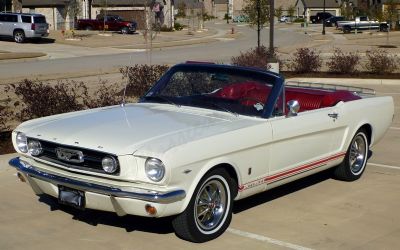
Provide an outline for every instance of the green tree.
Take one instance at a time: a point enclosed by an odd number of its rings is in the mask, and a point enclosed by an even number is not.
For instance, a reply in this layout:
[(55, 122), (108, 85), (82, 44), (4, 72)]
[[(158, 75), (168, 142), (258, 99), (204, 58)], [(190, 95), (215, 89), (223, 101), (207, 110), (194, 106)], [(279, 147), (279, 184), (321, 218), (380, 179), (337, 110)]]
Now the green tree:
[(282, 17), (283, 13), (283, 9), (281, 5), (279, 8), (275, 9), (275, 15), (278, 19), (278, 20)]
[(291, 5), (291, 7), (290, 5), (287, 11), (288, 15), (290, 19), (291, 22), (295, 12), (295, 6)]
[(395, 0), (388, 0), (385, 5), (385, 8), (383, 14), (384, 17), (392, 29), (394, 28), (396, 19), (398, 13), (397, 10), (397, 5), (400, 5), (400, 2)]
[(270, 15), (269, 0), (246, 0), (245, 5), (243, 11), (248, 17), (249, 19), (249, 23), (252, 28), (256, 28), (257, 32), (257, 46), (260, 47), (260, 33), (267, 23), (268, 23)]

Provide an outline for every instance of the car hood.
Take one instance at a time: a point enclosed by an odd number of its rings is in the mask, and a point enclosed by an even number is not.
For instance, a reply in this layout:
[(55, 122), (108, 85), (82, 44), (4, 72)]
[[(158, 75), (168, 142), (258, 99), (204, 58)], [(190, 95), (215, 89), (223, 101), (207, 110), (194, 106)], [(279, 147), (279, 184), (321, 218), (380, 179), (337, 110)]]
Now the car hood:
[[(221, 132), (229, 127), (224, 125), (240, 118), (228, 113), (187, 107), (178, 107), (166, 104), (158, 104), (143, 103), (139, 104), (130, 104), (123, 107), (116, 106), (64, 114), (37, 119), (23, 123), (15, 130), (26, 133), (28, 137), (36, 138), (61, 144), (92, 149), (120, 155), (128, 154), (132, 154), (142, 146), (156, 140), (158, 142), (164, 138), (169, 141), (172, 137), (179, 138), (179, 134), (184, 133), (184, 140), (179, 140), (180, 144), (198, 138)], [(177, 143), (170, 143), (171, 148)]]

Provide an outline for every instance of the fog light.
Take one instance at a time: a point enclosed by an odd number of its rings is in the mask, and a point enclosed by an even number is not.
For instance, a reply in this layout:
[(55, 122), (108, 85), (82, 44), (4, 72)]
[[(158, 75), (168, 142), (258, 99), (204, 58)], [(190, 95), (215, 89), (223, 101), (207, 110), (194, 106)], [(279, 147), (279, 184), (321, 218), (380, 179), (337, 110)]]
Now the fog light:
[(148, 214), (153, 216), (157, 214), (157, 209), (149, 204), (146, 204), (145, 209)]

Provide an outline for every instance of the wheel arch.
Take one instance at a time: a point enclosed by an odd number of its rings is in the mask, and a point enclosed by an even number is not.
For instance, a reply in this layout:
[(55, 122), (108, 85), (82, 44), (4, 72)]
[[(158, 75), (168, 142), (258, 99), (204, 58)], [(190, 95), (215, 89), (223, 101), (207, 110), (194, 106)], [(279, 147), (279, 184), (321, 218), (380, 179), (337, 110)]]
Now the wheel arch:
[(371, 124), (367, 123), (366, 123), (359, 127), (360, 128), (356, 131), (358, 131), (362, 129), (366, 131), (367, 141), (368, 139), (368, 144), (371, 145), (373, 140), (372, 133), (372, 128)]
[[(185, 201), (182, 207), (180, 212), (183, 212), (187, 207), (195, 191), (195, 190), (203, 178), (206, 174), (216, 169), (220, 168), (225, 170), (236, 184), (238, 188), (239, 187), (241, 178), (240, 172), (239, 172), (237, 167), (233, 164), (228, 161), (223, 161), (215, 162), (217, 161), (212, 161), (204, 166), (201, 171), (199, 171), (193, 181), (193, 184), (187, 192)], [(235, 198), (236, 197), (238, 193), (238, 189), (235, 189), (233, 194), (231, 195)]]
[(20, 28), (17, 28), (13, 30), (13, 34), (15, 34), (15, 32), (20, 31), (22, 31), (25, 35), (25, 31), (24, 30)]

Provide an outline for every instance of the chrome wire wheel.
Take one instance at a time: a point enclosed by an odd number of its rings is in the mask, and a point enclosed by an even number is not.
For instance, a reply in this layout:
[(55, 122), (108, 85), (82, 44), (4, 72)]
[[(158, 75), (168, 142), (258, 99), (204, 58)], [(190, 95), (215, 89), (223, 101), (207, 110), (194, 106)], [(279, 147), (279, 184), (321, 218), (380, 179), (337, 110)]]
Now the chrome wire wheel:
[(212, 231), (218, 227), (226, 214), (227, 206), (228, 205), (227, 184), (222, 182), (225, 180), (211, 179), (204, 183), (204, 184), (199, 191), (196, 197), (194, 210), (196, 223), (200, 230), (203, 231), (208, 232)]
[(364, 135), (362, 134), (358, 134), (353, 140), (351, 146), (350, 145), (349, 163), (351, 172), (355, 175), (357, 175), (361, 173), (365, 165), (367, 154), (367, 148), (366, 139)]

